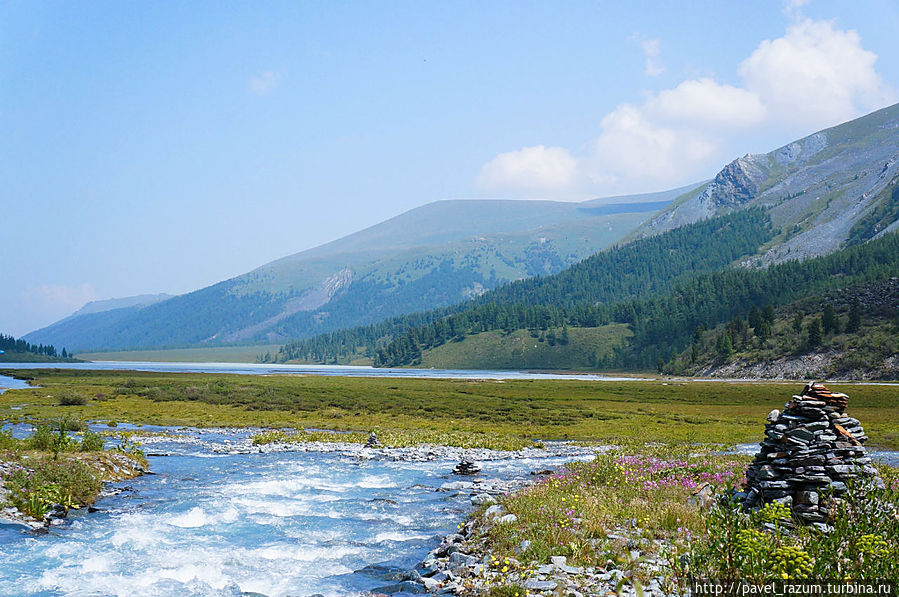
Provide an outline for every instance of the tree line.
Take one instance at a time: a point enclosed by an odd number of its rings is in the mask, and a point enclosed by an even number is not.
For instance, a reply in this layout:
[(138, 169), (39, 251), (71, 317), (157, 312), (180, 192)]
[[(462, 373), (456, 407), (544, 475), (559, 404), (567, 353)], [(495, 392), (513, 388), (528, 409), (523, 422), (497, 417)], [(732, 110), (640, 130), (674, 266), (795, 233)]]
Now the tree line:
[(64, 347), (59, 354), (53, 345), (36, 344), (32, 344), (23, 339), (17, 339), (11, 335), (0, 334), (0, 349), (6, 352), (25, 353), (30, 353), (52, 357), (68, 358), (70, 355)]
[[(376, 352), (376, 364), (386, 366), (413, 365), (423, 351), (465, 334), (497, 329), (544, 328), (564, 325), (590, 327), (616, 322), (629, 324), (634, 335), (627, 345), (622, 345), (597, 363), (600, 369), (649, 368), (683, 350), (689, 345), (697, 328), (714, 326), (765, 305), (782, 305), (829, 290), (899, 275), (899, 235), (892, 234), (862, 245), (854, 246), (829, 255), (803, 261), (790, 261), (759, 270), (731, 269), (703, 275), (676, 284), (672, 291), (660, 296), (623, 301), (609, 305), (582, 303), (566, 307), (552, 305), (496, 304), (483, 305), (407, 331)], [(822, 334), (829, 318), (822, 315), (820, 322)], [(815, 341), (817, 334), (813, 328), (810, 341)]]

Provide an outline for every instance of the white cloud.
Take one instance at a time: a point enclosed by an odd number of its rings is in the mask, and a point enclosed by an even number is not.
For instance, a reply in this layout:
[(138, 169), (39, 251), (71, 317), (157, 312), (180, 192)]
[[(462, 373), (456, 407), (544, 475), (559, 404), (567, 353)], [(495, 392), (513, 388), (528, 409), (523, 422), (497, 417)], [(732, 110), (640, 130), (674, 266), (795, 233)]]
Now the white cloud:
[(693, 127), (732, 128), (742, 128), (758, 124), (765, 119), (766, 111), (758, 96), (754, 93), (745, 89), (720, 84), (709, 78), (681, 82), (676, 88), (661, 91), (646, 102), (644, 109), (649, 116), (663, 121), (684, 124)]
[[(713, 174), (716, 169), (745, 151), (738, 136), (750, 130), (766, 132), (783, 141), (843, 122), (897, 101), (897, 91), (885, 83), (875, 68), (876, 55), (862, 47), (860, 35), (852, 30), (840, 30), (830, 21), (813, 21), (798, 14), (804, 2), (796, 1), (786, 4), (793, 20), (782, 37), (761, 42), (752, 54), (737, 66), (742, 85), (727, 85), (710, 78), (686, 80), (672, 88), (648, 95), (642, 104), (623, 103), (601, 120), (598, 136), (585, 144), (587, 150), (576, 156), (564, 148), (537, 146), (500, 154), (483, 166), (476, 182), (480, 188), (492, 191), (580, 193), (587, 195), (655, 190), (685, 184)], [(658, 45), (635, 35), (632, 39), (640, 42), (648, 59), (658, 57)]]
[(578, 162), (565, 148), (538, 145), (500, 154), (484, 165), (481, 170), (476, 182), (477, 186), (486, 190), (513, 189), (530, 191), (552, 190), (557, 191), (571, 187), (577, 179)]
[(836, 29), (833, 22), (802, 19), (789, 27), (785, 35), (779, 39), (762, 41), (752, 55), (739, 65), (738, 72), (748, 89), (756, 93), (768, 108), (773, 120), (800, 122), (816, 128), (825, 127), (896, 102), (896, 91), (886, 84), (874, 68), (877, 55), (862, 48), (860, 35), (854, 30), (845, 31)]
[(281, 74), (271, 71), (266, 71), (256, 76), (251, 77), (248, 83), (249, 90), (253, 93), (260, 96), (268, 95), (278, 86), (283, 78)]
[(706, 159), (714, 149), (713, 144), (702, 135), (688, 130), (662, 126), (646, 118), (644, 110), (626, 103), (604, 118), (601, 124), (601, 134), (592, 142), (590, 154), (584, 158), (589, 178), (596, 183), (616, 183), (629, 180), (638, 179), (648, 182), (665, 184), (677, 179), (687, 169), (691, 169), (694, 163)]
[(660, 40), (656, 39), (648, 39), (636, 33), (630, 37), (639, 44), (644, 54), (645, 60), (644, 74), (648, 76), (653, 77), (661, 75), (666, 70), (659, 60), (660, 52)]

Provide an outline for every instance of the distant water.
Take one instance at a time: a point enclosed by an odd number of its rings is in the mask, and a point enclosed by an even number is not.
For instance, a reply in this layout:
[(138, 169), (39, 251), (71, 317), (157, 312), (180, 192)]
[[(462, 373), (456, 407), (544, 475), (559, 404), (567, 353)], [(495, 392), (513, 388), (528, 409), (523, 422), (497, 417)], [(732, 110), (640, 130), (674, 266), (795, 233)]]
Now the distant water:
[[(452, 461), (435, 461), (424, 463), (359, 460), (335, 454), (291, 452), (239, 454), (217, 454), (212, 448), (234, 438), (233, 433), (190, 430), (177, 439), (152, 444), (151, 451), (171, 454), (149, 457), (154, 474), (117, 485), (128, 490), (98, 502), (101, 512), (71, 515), (70, 521), (42, 536), (23, 532), (17, 527), (0, 525), (0, 595), (167, 596), (236, 596), (250, 591), (268, 596), (353, 595), (386, 585), (391, 581), (353, 572), (378, 563), (411, 569), (472, 509), (467, 496), (455, 496), (434, 490), (451, 478)], [(484, 461), (483, 475), (504, 478), (524, 476), (534, 469), (563, 464), (562, 458)]]
[(0, 363), (0, 369), (63, 369), (86, 370), (121, 370), (161, 372), (227, 373), (257, 375), (286, 374), (361, 377), (472, 379), (492, 379), (503, 380), (526, 379), (558, 379), (620, 381), (635, 379), (627, 377), (613, 377), (595, 374), (577, 374), (543, 373), (524, 371), (378, 368), (366, 366), (309, 365), (284, 365), (262, 364), (146, 362), (110, 361), (98, 361), (82, 363)]
[(0, 394), (4, 393), (7, 389), (24, 389), (29, 387), (26, 381), (17, 379), (11, 377), (5, 376), (0, 375)]

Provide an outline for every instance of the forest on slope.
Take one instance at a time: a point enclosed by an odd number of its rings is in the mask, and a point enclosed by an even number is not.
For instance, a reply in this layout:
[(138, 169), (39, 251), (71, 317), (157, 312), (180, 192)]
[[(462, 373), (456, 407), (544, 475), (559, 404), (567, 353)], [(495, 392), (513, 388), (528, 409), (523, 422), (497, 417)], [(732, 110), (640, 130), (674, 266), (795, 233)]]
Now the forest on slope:
[(340, 362), (362, 355), (373, 357), (377, 365), (392, 366), (412, 364), (419, 358), (422, 347), (431, 348), (472, 333), (497, 329), (510, 332), (516, 329), (545, 328), (562, 323), (559, 312), (571, 313), (571, 325), (596, 326), (595, 307), (669, 291), (678, 283), (697, 275), (726, 267), (741, 256), (753, 253), (773, 235), (767, 215), (760, 209), (748, 209), (689, 225), (598, 253), (557, 274), (509, 283), (472, 301), (451, 307), (393, 318), (377, 324), (349, 329), (289, 343), (279, 352), (279, 361), (302, 360), (318, 362)]

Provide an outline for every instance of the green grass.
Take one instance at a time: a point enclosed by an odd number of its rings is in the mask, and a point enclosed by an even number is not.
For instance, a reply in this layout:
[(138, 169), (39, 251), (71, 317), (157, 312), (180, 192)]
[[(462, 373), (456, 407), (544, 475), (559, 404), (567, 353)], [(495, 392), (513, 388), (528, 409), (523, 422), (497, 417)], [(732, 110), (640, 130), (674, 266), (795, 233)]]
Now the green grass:
[(597, 358), (610, 354), (613, 348), (622, 344), (632, 335), (628, 327), (622, 323), (595, 328), (568, 328), (569, 341), (563, 344), (557, 340), (562, 336), (561, 328), (542, 331), (517, 330), (511, 333), (491, 331), (468, 336), (458, 342), (450, 342), (423, 352), (420, 367), (463, 369), (583, 369), (596, 367)]
[[(572, 380), (460, 380), (327, 377), (323, 376), (257, 376), (218, 374), (33, 370), (29, 371), (0, 371), (0, 374), (32, 378), (41, 388), (11, 390), (0, 396), (0, 421), (48, 419), (67, 415), (81, 419), (166, 425), (290, 427), (366, 432), (373, 429), (411, 431), (437, 437), (463, 433), (479, 437), (492, 436), (510, 442), (555, 439), (613, 442), (637, 440), (697, 443), (731, 443), (759, 441), (767, 412), (780, 407), (802, 388), (796, 383), (618, 381), (606, 382)], [(831, 384), (830, 388), (850, 395), (849, 412), (864, 424), (872, 445), (899, 448), (899, 386)], [(59, 396), (71, 391), (88, 397), (87, 405), (59, 406)]]
[[(747, 514), (725, 497), (741, 485), (750, 457), (720, 454), (716, 450), (694, 446), (657, 445), (626, 448), (598, 455), (594, 461), (573, 463), (555, 475), (545, 477), (525, 489), (499, 499), (505, 511), (515, 515), (514, 523), (495, 524), (485, 517), (485, 505), (460, 527), (471, 528), (464, 552), (489, 555), (490, 563), (482, 577), (499, 586), (513, 586), (532, 575), (553, 556), (565, 556), (569, 565), (622, 570), (635, 587), (662, 573), (669, 593), (678, 585), (682, 591), (691, 578), (740, 579), (758, 583), (799, 578), (858, 579), (896, 578), (899, 568), (899, 524), (894, 515), (899, 499), (899, 469), (879, 466), (887, 490), (850, 493), (837, 507), (831, 522), (837, 531), (828, 533), (793, 522), (790, 508), (775, 503)], [(647, 567), (647, 555), (662, 560), (661, 570)], [(693, 497), (702, 488), (702, 498)], [(641, 552), (635, 559), (632, 549)]]
[[(28, 517), (40, 520), (58, 503), (67, 509), (91, 504), (98, 496), (105, 481), (118, 481), (136, 476), (148, 465), (142, 452), (132, 446), (104, 450), (105, 439), (100, 435), (84, 428), (83, 422), (67, 417), (51, 421), (33, 422), (33, 434), (24, 439), (13, 438), (11, 431), (0, 431), (0, 460), (6, 464), (9, 472), (0, 481), (4, 491), (0, 493), (0, 507), (13, 506)], [(80, 438), (70, 436), (67, 431), (81, 431)], [(6, 502), (1, 498), (6, 495)]]
[(159, 362), (215, 362), (256, 363), (259, 356), (268, 353), (276, 355), (281, 345), (276, 344), (271, 345), (235, 346), (149, 350), (97, 352), (81, 353), (77, 355), (79, 359), (91, 361), (136, 361)]

